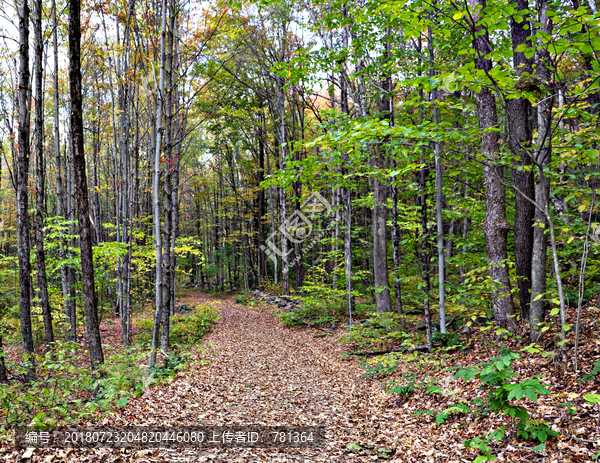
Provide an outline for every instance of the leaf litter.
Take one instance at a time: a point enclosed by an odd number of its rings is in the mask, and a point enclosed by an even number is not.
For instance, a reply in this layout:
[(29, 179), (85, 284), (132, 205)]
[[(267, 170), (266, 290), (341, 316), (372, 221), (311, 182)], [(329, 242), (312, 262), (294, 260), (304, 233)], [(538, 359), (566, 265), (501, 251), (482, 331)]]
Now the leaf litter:
[[(80, 425), (215, 426), (238, 425), (291, 426), (323, 426), (326, 430), (326, 442), (323, 448), (259, 449), (255, 448), (171, 449), (126, 450), (122, 449), (30, 449), (0, 453), (0, 461), (63, 462), (345, 462), (389, 461), (394, 462), (471, 462), (478, 454), (464, 449), (462, 441), (505, 423), (498, 417), (450, 419), (443, 427), (414, 415), (415, 411), (428, 408), (441, 409), (458, 396), (471, 399), (482, 394), (473, 384), (454, 381), (446, 371), (432, 372), (432, 378), (437, 374), (442, 392), (441, 396), (419, 395), (402, 402), (384, 391), (379, 381), (370, 381), (363, 376), (364, 369), (357, 360), (343, 357), (344, 349), (335, 338), (316, 337), (313, 328), (289, 329), (276, 320), (271, 307), (264, 305), (255, 310), (236, 304), (230, 299), (218, 299), (196, 292), (187, 294), (192, 303), (218, 301), (222, 316), (203, 343), (204, 347), (195, 351), (195, 360), (169, 382), (148, 389), (141, 397), (130, 399), (126, 407), (102, 418), (101, 422), (81, 422)], [(558, 417), (558, 422), (571, 419), (575, 436), (565, 436), (550, 449), (537, 453), (513, 441), (497, 454), (497, 461), (536, 461), (549, 463), (591, 461), (592, 454), (584, 444), (596, 446), (595, 440), (584, 439), (596, 422), (569, 417), (546, 397), (536, 406), (546, 418)], [(461, 354), (453, 364), (473, 364), (480, 360), (473, 351), (468, 362)], [(525, 368), (532, 361), (525, 358), (519, 368)], [(410, 370), (408, 361), (397, 373)], [(576, 383), (567, 376), (562, 383)]]

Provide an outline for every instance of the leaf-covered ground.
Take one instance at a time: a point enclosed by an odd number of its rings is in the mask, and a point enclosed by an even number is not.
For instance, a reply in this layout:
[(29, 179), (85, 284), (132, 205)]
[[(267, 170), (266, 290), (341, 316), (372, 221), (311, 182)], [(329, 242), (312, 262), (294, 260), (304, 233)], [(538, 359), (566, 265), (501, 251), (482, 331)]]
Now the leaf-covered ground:
[[(454, 380), (444, 368), (453, 364), (473, 364), (480, 360), (472, 353), (467, 357), (461, 353), (446, 365), (439, 365), (431, 371), (444, 393), (440, 395), (417, 394), (405, 401), (382, 390), (381, 382), (363, 377), (364, 369), (354, 358), (341, 359), (344, 349), (334, 337), (317, 337), (322, 333), (310, 328), (290, 329), (278, 322), (268, 305), (255, 311), (228, 300), (220, 300), (221, 318), (205, 341), (203, 350), (197, 352), (198, 359), (168, 384), (150, 388), (139, 398), (130, 400), (126, 408), (104, 418), (104, 423), (112, 425), (295, 425), (322, 426), (326, 428), (327, 443), (322, 449), (199, 449), (120, 451), (112, 449), (35, 451), (28, 459), (32, 461), (57, 462), (68, 461), (131, 462), (318, 462), (322, 461), (363, 462), (385, 459), (397, 462), (471, 462), (478, 454), (464, 450), (463, 439), (484, 433), (507, 421), (467, 416), (452, 418), (441, 427), (425, 417), (414, 417), (413, 413), (422, 408), (441, 409), (444, 404), (477, 397), (476, 385)], [(582, 418), (567, 416), (566, 408), (557, 407), (557, 398), (547, 396), (537, 406), (549, 422), (560, 425), (566, 420), (575, 437), (560, 436), (542, 452), (532, 452), (535, 443), (519, 442), (513, 439), (501, 449), (494, 449), (499, 461), (535, 461), (542, 462), (591, 461), (598, 431), (593, 408)], [(186, 302), (205, 302), (212, 299), (200, 293), (190, 293)], [(4, 454), (4, 461), (19, 461), (25, 452)], [(562, 393), (567, 393), (573, 381), (565, 376)], [(561, 393), (561, 385), (551, 389), (555, 395)], [(414, 364), (404, 366), (409, 369), (420, 363), (416, 355)], [(526, 359), (517, 369), (528, 367)]]

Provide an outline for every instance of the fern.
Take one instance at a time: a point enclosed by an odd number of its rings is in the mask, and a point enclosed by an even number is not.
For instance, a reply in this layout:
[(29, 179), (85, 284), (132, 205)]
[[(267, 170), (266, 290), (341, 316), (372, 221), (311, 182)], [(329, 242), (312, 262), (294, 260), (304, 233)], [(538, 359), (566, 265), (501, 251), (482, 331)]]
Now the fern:
[(456, 413), (463, 414), (467, 414), (472, 410), (466, 405), (461, 403), (457, 403), (452, 405), (448, 408), (442, 412), (438, 413), (436, 416), (436, 423), (439, 425), (443, 424), (451, 415)]
[(595, 363), (593, 368), (591, 372), (590, 373), (579, 380), (579, 383), (593, 379), (599, 372), (600, 374), (600, 359), (598, 359)]

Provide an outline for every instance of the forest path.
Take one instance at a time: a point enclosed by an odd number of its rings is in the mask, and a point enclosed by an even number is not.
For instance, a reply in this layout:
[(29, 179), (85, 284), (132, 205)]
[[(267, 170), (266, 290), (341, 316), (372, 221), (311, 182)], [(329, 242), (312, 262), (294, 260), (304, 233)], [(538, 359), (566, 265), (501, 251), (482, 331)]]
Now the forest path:
[[(217, 301), (221, 309), (221, 317), (203, 344), (212, 350), (211, 355), (205, 352), (204, 357), (211, 362), (207, 365), (193, 364), (167, 385), (151, 388), (141, 397), (131, 401), (123, 412), (111, 417), (111, 424), (144, 425), (289, 425), (322, 426), (326, 428), (326, 445), (322, 448), (254, 449), (244, 448), (182, 449), (137, 453), (147, 461), (184, 461), (263, 462), (372, 461), (378, 459), (375, 450), (363, 450), (360, 455), (346, 451), (347, 443), (357, 443), (387, 449), (393, 461), (426, 461), (418, 455), (428, 449), (414, 437), (418, 433), (417, 423), (410, 425), (403, 420), (407, 413), (400, 407), (389, 408), (390, 395), (384, 393), (376, 382), (366, 380), (360, 375), (364, 370), (354, 361), (340, 359), (341, 349), (332, 338), (315, 338), (316, 330), (287, 328), (275, 319), (270, 309), (252, 310), (228, 300), (210, 298), (200, 293), (190, 293), (196, 302)], [(405, 447), (399, 457), (399, 446)], [(413, 438), (406, 437), (412, 430)]]

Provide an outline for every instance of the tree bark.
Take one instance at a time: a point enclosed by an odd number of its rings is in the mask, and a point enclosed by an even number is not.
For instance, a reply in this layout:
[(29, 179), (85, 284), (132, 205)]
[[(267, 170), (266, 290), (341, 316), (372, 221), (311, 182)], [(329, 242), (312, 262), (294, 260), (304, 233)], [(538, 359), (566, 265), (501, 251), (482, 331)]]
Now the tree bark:
[[(445, 285), (445, 266), (444, 243), (443, 214), (443, 197), (442, 166), (440, 156), (440, 143), (434, 142), (435, 164), (436, 212), (437, 236), (438, 266), (439, 310), (440, 333), (446, 334)], [(430, 65), (430, 77), (435, 78), (434, 46), (431, 26), (429, 24), (428, 29), (428, 46)], [(436, 102), (438, 97), (438, 92), (435, 86), (431, 93), (431, 97), (434, 102), (432, 110), (433, 120), (434, 124), (438, 125), (438, 114)]]
[[(392, 229), (391, 234), (393, 251), (394, 271), (394, 285), (395, 293), (396, 311), (398, 315), (402, 316), (403, 312), (401, 286), (400, 277), (401, 256), (400, 237), (400, 228), (398, 222), (398, 186), (394, 183), (391, 187), (392, 201)], [(403, 317), (401, 320), (401, 325), (405, 328), (405, 321)]]
[(173, 39), (173, 33), (175, 24), (174, 3), (171, 1), (169, 9), (169, 18), (167, 32), (165, 82), (165, 139), (163, 197), (165, 245), (163, 247), (163, 269), (164, 275), (162, 293), (161, 351), (166, 352), (169, 347), (169, 340), (171, 307), (172, 283), (171, 247), (173, 212), (173, 183), (172, 179), (174, 166), (173, 151)]
[(99, 328), (97, 302), (94, 278), (91, 225), (89, 213), (88, 192), (84, 146), (84, 135), (82, 101), (81, 48), (80, 0), (71, 0), (69, 15), (69, 49), (70, 115), (73, 146), (73, 159), (74, 183), (76, 191), (79, 228), (79, 238), (81, 254), (82, 284), (90, 360), (92, 370), (97, 370), (104, 361)]
[[(492, 296), (492, 303), (495, 320), (500, 327), (513, 331), (516, 329), (516, 321), (513, 316), (514, 310), (507, 267), (507, 234), (510, 227), (506, 219), (505, 188), (503, 181), (503, 168), (497, 163), (500, 159), (497, 128), (498, 122), (495, 97), (489, 88), (483, 87), (476, 97), (476, 103), (480, 128), (482, 132), (482, 140), (481, 147), (484, 160), (484, 179), (486, 190), (486, 214), (484, 226), (484, 232), (486, 240), (490, 277), (493, 283)], [(492, 62), (489, 56), (491, 52), (488, 29), (475, 23), (472, 30), (473, 45), (476, 52), (475, 63), (476, 69), (489, 73), (492, 68)], [(485, 8), (486, 0), (471, 0), (474, 21), (478, 22), (481, 8)]]
[(44, 117), (43, 94), (43, 70), (42, 66), (43, 52), (42, 19), (42, 0), (36, 0), (35, 6), (34, 29), (35, 70), (34, 74), (35, 86), (35, 142), (36, 168), (36, 209), (34, 225), (35, 234), (37, 281), (44, 325), (45, 339), (47, 344), (54, 342), (54, 337), (51, 312), (48, 294), (48, 286), (46, 272), (46, 266), (44, 246), (44, 217), (46, 213), (45, 190), (44, 128)]
[(27, 191), (30, 151), (29, 142), (30, 128), (30, 114), (29, 97), (30, 93), (29, 50), (29, 8), (27, 0), (22, 0), (19, 10), (19, 32), (20, 36), (19, 51), (19, 75), (18, 114), (18, 149), (16, 193), (17, 209), (17, 239), (19, 270), (19, 299), (20, 319), (23, 353), (28, 370), (25, 380), (32, 380), (35, 373), (32, 355), (34, 350), (31, 317), (31, 304), (30, 293), (31, 289), (30, 276), (31, 270), (30, 259), (30, 244), (29, 240), (30, 226), (28, 211), (28, 189)]
[[(547, 49), (543, 45), (538, 48), (537, 74), (547, 92), (545, 92), (538, 102), (537, 108), (538, 126), (538, 134), (536, 146), (537, 182), (535, 192), (535, 200), (537, 207), (535, 211), (534, 222), (532, 263), (531, 306), (530, 317), (531, 329), (530, 336), (532, 341), (536, 341), (540, 335), (539, 324), (544, 321), (547, 303), (546, 295), (547, 281), (547, 270), (548, 224), (546, 213), (549, 209), (550, 199), (550, 179), (545, 172), (551, 163), (552, 149), (551, 142), (552, 110), (554, 99), (550, 86), (551, 74), (548, 67), (550, 56)], [(545, 33), (551, 33), (551, 22), (547, 16), (548, 6), (547, 2), (542, 2), (539, 11), (540, 21)]]
[[(373, 176), (374, 198), (374, 203), (372, 215), (373, 239), (373, 271), (377, 313), (388, 312), (392, 310), (389, 276), (387, 261), (387, 202), (389, 194), (389, 188), (377, 173)], [(392, 113), (391, 108), (391, 99), (389, 94), (381, 94), (378, 99), (377, 105), (380, 118), (385, 119), (391, 122)], [(385, 156), (385, 144), (387, 140), (374, 148), (372, 162), (374, 171), (384, 170), (387, 163)], [(383, 88), (390, 89), (391, 85), (387, 80), (383, 82)]]
[[(286, 155), (285, 145), (286, 141), (285, 102), (285, 91), (284, 82), (282, 77), (277, 77), (278, 99), (277, 103), (278, 111), (278, 143), (280, 159), (280, 169), (283, 171), (285, 167)], [(282, 291), (283, 295), (290, 295), (289, 276), (289, 253), (288, 248), (290, 244), (285, 233), (281, 233), (280, 239), (282, 256)], [(279, 205), (282, 225), (286, 223), (287, 219), (287, 203), (286, 192), (284, 188), (280, 186), (279, 191)]]
[(162, 291), (163, 283), (162, 260), (162, 239), (160, 206), (159, 202), (160, 196), (159, 188), (160, 180), (160, 164), (161, 142), (163, 131), (162, 118), (165, 83), (165, 67), (166, 59), (165, 55), (166, 41), (166, 0), (162, 0), (161, 31), (160, 72), (158, 95), (158, 105), (156, 119), (156, 128), (155, 133), (156, 137), (155, 148), (153, 180), (153, 216), (156, 254), (155, 261), (155, 311), (152, 338), (151, 354), (149, 362), (150, 367), (154, 366), (156, 357), (156, 349), (158, 349), (162, 315), (161, 309), (162, 305)]
[(2, 335), (0, 333), (0, 384), (8, 382), (8, 378), (6, 366), (5, 361), (5, 354), (4, 350), (3, 345)]
[[(513, 170), (513, 181), (516, 188), (530, 199), (534, 200), (534, 172), (531, 168), (532, 162), (530, 153), (532, 138), (530, 118), (532, 111), (531, 104), (527, 98), (511, 98), (506, 101), (508, 123), (509, 147), (515, 159), (516, 166)], [(531, 281), (533, 242), (533, 219), (535, 212), (535, 206), (520, 194), (515, 193), (515, 219), (514, 230), (516, 270), (518, 282), (521, 314), (523, 319), (528, 321), (531, 297)], [(524, 52), (515, 51), (519, 45), (531, 46), (530, 15), (525, 13), (518, 22), (514, 15), (511, 19), (511, 30), (513, 54), (513, 60), (517, 82), (517, 89), (524, 89), (528, 86), (527, 81), (532, 71), (532, 59), (526, 57)], [(529, 9), (528, 0), (517, 0), (515, 7), (518, 12)]]

